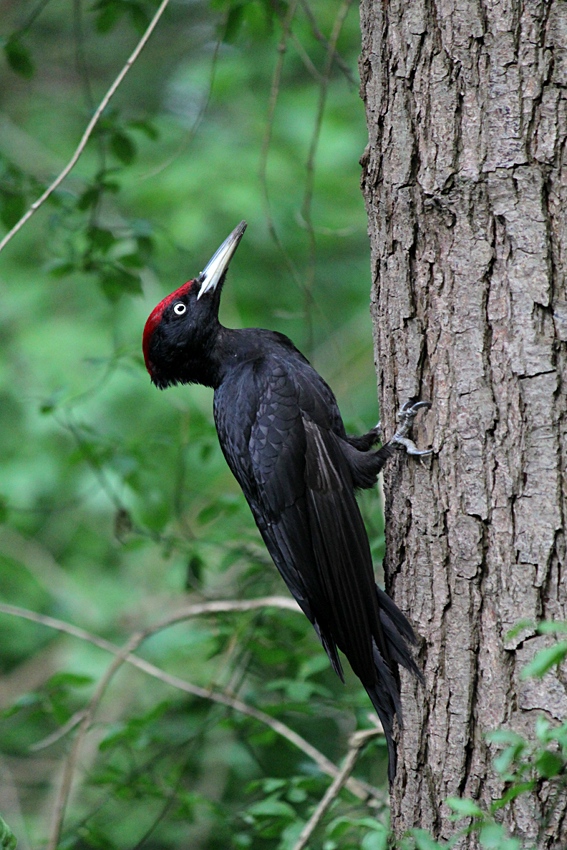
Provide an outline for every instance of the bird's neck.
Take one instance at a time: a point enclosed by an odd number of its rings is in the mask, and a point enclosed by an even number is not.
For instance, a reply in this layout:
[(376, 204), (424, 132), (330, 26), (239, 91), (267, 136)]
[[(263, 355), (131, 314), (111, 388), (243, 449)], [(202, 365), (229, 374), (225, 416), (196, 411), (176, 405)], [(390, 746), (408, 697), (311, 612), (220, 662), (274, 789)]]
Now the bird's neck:
[(281, 343), (273, 332), (267, 330), (256, 328), (232, 329), (219, 326), (219, 330), (215, 337), (214, 344), (207, 359), (207, 365), (210, 381), (209, 385), (216, 389), (226, 380), (230, 380), (231, 375), (245, 363), (250, 363), (263, 358), (268, 353), (275, 348), (281, 347)]
[(291, 351), (297, 356), (302, 357), (286, 337), (268, 330), (256, 328), (231, 329), (218, 324), (213, 333), (208, 333), (206, 339), (200, 338), (198, 347), (186, 352), (185, 366), (186, 382), (198, 383), (216, 389), (245, 363), (250, 363), (265, 357), (269, 352), (286, 350)]
[(192, 346), (186, 353), (184, 359), (184, 382), (196, 383), (217, 389), (233, 368), (238, 363), (242, 347), (242, 331), (226, 328), (219, 323), (207, 334), (206, 338), (201, 338), (196, 346)]

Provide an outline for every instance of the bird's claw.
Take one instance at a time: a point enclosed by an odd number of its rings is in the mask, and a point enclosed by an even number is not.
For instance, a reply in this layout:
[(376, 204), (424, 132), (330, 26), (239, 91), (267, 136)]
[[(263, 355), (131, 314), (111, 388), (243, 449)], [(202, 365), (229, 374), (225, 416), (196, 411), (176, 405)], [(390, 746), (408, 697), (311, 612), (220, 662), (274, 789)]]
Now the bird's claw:
[(427, 401), (415, 401), (410, 398), (402, 407), (399, 412), (397, 417), (399, 424), (398, 429), (392, 438), (390, 442), (405, 448), (407, 454), (414, 456), (423, 457), (432, 454), (433, 449), (419, 450), (416, 445), (408, 436), (418, 411), (423, 408), (430, 409), (431, 403)]

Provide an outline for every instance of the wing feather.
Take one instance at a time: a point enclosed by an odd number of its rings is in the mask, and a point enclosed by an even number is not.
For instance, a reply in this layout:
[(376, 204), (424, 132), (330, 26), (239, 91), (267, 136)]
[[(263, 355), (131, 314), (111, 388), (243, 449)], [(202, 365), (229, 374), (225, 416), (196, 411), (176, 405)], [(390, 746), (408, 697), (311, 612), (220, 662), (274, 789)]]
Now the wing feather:
[[(390, 777), (395, 769), (395, 747), (393, 741), (393, 719), (400, 715), (398, 663), (415, 673), (419, 672), (407, 644), (416, 642), (410, 624), (392, 601), (375, 585), (370, 547), (354, 492), (361, 476), (351, 456), (356, 450), (348, 444), (334, 396), (322, 379), (302, 358), (292, 366), (283, 358), (273, 355), (247, 363), (215, 392), (215, 418), (224, 454), (245, 495), (272, 558), (294, 597), (314, 626), (337, 674), (344, 678), (337, 648), (342, 650), (365, 687), (383, 723), (390, 754)], [(234, 420), (232, 413), (237, 409), (244, 411), (246, 426)]]

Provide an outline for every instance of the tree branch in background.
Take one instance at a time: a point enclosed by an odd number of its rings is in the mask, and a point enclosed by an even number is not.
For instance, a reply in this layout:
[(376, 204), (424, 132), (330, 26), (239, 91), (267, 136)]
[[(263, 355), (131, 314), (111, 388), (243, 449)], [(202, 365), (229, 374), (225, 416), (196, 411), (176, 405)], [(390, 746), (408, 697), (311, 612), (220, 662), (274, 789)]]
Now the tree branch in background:
[(146, 44), (169, 3), (169, 0), (163, 0), (134, 50), (110, 87), (91, 118), (76, 149), (68, 163), (56, 178), (43, 193), (29, 208), (21, 218), (3, 238), (0, 242), (0, 253), (11, 240), (59, 186), (72, 170), (83, 152), (95, 127), (116, 91)]
[[(74, 716), (74, 721), (65, 732), (79, 724), (79, 728), (66, 762), (56, 804), (51, 836), (48, 850), (55, 850), (60, 837), (65, 811), (71, 788), (81, 743), (91, 724), (97, 708), (113, 676), (123, 663), (128, 663), (155, 678), (188, 694), (217, 703), (260, 722), (287, 740), (315, 762), (322, 772), (332, 777), (334, 781), (324, 798), (334, 789), (330, 804), (344, 785), (357, 798), (366, 802), (371, 798), (383, 802), (383, 793), (367, 783), (349, 777), (355, 760), (349, 770), (340, 770), (322, 753), (287, 725), (256, 708), (227, 693), (208, 690), (167, 673), (149, 662), (132, 653), (150, 636), (169, 627), (195, 616), (234, 612), (245, 612), (267, 607), (273, 607), (300, 612), (299, 608), (294, 601), (285, 597), (269, 596), (250, 600), (224, 600), (188, 605), (157, 623), (133, 634), (122, 648), (107, 640), (64, 621), (11, 605), (0, 604), (0, 613), (18, 617), (29, 620), (90, 643), (114, 655), (113, 661), (100, 681), (87, 707)], [(378, 730), (370, 730), (371, 735), (376, 735)], [(335, 787), (335, 782), (340, 777), (340, 784)]]
[(304, 850), (311, 836), (343, 787), (348, 781), (350, 775), (355, 766), (360, 751), (370, 739), (383, 734), (382, 727), (378, 726), (374, 729), (359, 731), (353, 734), (349, 741), (349, 749), (343, 765), (314, 811), (310, 819), (305, 825), (293, 850)]
[(281, 84), (281, 80), (288, 39), (290, 35), (292, 22), (298, 6), (299, 0), (292, 0), (287, 8), (285, 16), (281, 21), (282, 33), (278, 46), (278, 55), (272, 78), (265, 133), (262, 143), (259, 171), (259, 178), (263, 196), (265, 217), (269, 234), (285, 262), (290, 274), (301, 292), (304, 286), (300, 275), (292, 259), (286, 250), (278, 235), (272, 213), (268, 185), (268, 157), (271, 143), (275, 112)]
[(315, 161), (320, 139), (332, 69), (337, 56), (337, 42), (353, 0), (343, 0), (334, 22), (332, 33), (326, 45), (327, 50), (324, 68), (319, 87), (319, 97), (317, 111), (306, 164), (306, 179), (304, 195), (301, 210), (301, 222), (307, 231), (309, 256), (303, 288), (305, 315), (308, 329), (307, 342), (309, 350), (313, 348), (314, 336), (312, 315), (313, 297), (313, 289), (315, 281), (316, 253), (316, 240), (312, 214), (315, 174)]

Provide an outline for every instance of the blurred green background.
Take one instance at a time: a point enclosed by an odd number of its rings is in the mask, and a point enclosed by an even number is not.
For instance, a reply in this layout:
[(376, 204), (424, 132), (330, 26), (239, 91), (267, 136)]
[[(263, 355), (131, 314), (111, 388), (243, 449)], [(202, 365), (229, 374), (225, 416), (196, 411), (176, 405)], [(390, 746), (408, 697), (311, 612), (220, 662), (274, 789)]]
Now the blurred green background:
[[(369, 303), (369, 252), (358, 162), (366, 142), (364, 111), (358, 95), (357, 62), (360, 39), (357, 7), (335, 2), (172, 2), (153, 36), (120, 88), (73, 173), (0, 255), (0, 601), (60, 618), (122, 645), (131, 633), (194, 601), (287, 593), (262, 544), (239, 490), (221, 456), (212, 419), (212, 391), (197, 386), (156, 391), (144, 370), (139, 341), (146, 316), (162, 297), (199, 272), (224, 238), (243, 217), (249, 224), (224, 288), (221, 318), (227, 326), (265, 326), (288, 334), (334, 388), (349, 432), (364, 432), (378, 420)], [(82, 748), (59, 847), (291, 848), (307, 816), (328, 785), (308, 758), (263, 726), (122, 667), (104, 697)], [(132, 50), (158, 4), (141, 0), (51, 0), (39, 2), (0, 3), (3, 55), (0, 80), (0, 214), (4, 233), (67, 163), (94, 109)], [(198, 685), (226, 689), (289, 724), (337, 763), (344, 754), (349, 733), (369, 723), (370, 704), (351, 674), (341, 686), (306, 620), (292, 612), (273, 610), (195, 619), (156, 634), (140, 652), (153, 663)], [(73, 738), (73, 718), (93, 693), (112, 657), (81, 640), (0, 612), (2, 686), (0, 809), (24, 848), (44, 846), (63, 765)], [(375, 849), (385, 845), (383, 829), (363, 822), (369, 811), (346, 792), (312, 846)], [(383, 519), (375, 490), (361, 500), (379, 572)], [(360, 761), (357, 773), (377, 785), (385, 782), (385, 752), (379, 740)]]

